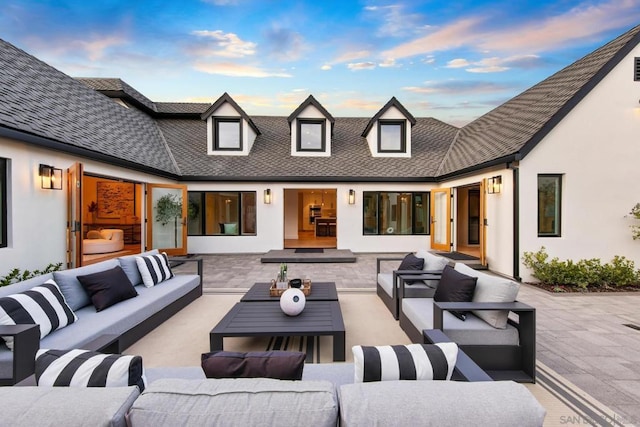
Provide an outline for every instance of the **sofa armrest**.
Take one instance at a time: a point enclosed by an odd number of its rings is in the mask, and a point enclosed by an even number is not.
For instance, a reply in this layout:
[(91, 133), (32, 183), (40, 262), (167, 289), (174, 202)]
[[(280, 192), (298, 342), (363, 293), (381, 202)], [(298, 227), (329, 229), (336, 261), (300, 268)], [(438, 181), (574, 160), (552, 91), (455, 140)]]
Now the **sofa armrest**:
[(401, 261), (405, 258), (403, 257), (377, 257), (376, 260), (377, 266), (376, 275), (380, 273), (380, 269), (381, 265), (382, 262), (397, 261)]
[(2, 379), (2, 384), (12, 385), (26, 378), (35, 372), (35, 357), (40, 345), (40, 326), (31, 324), (33, 325), (4, 325), (0, 326), (0, 336), (11, 336), (14, 338), (13, 361), (13, 378), (9, 379)]
[(508, 310), (517, 314), (522, 318), (523, 314), (527, 318), (531, 315), (535, 316), (535, 308), (527, 304), (516, 301), (516, 302), (439, 302), (433, 301), (433, 328), (442, 330), (443, 326), (443, 311), (470, 311), (493, 310)]
[[(404, 298), (406, 294), (405, 289), (407, 279), (416, 280), (440, 280), (442, 273), (441, 271), (415, 270), (395, 270), (393, 273), (393, 281), (396, 285), (398, 289), (398, 298), (400, 299)], [(435, 287), (428, 285), (426, 285), (433, 290), (437, 288)], [(414, 295), (414, 297), (425, 297), (422, 295)]]
[(167, 259), (171, 262), (196, 262), (197, 264), (197, 274), (199, 275), (200, 279), (200, 285), (204, 284), (203, 283), (203, 262), (202, 258), (198, 257), (186, 258), (178, 258), (170, 257)]
[[(474, 382), (479, 381), (493, 381), (493, 379), (468, 356), (465, 352), (458, 348), (457, 362), (456, 360), (455, 372), (461, 376), (464, 381)], [(440, 343), (449, 342), (453, 341), (440, 330), (435, 329), (433, 330), (423, 330), (424, 342), (433, 344)]]

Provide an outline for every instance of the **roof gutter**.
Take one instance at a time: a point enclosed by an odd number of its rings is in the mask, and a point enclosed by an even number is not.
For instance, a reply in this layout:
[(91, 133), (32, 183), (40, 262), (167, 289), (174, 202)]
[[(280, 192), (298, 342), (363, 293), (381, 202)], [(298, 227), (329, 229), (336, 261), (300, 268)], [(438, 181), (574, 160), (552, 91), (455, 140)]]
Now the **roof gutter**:
[(327, 183), (356, 183), (360, 182), (365, 183), (386, 183), (390, 182), (399, 183), (434, 183), (438, 181), (434, 178), (426, 177), (364, 177), (342, 176), (313, 176), (307, 177), (285, 176), (236, 176), (220, 177), (204, 176), (184, 175), (177, 179), (181, 182), (250, 182), (254, 183), (259, 182), (277, 182), (314, 183), (318, 182)]
[(36, 145), (41, 147), (58, 151), (94, 160), (101, 161), (116, 166), (161, 177), (174, 180), (179, 180), (179, 176), (175, 174), (122, 159), (87, 149), (62, 143), (52, 139), (39, 136), (26, 132), (0, 126), (0, 136)]
[(512, 154), (498, 158), (493, 160), (469, 167), (450, 173), (438, 176), (437, 178), (437, 182), (440, 182), (470, 174), (474, 173), (483, 169), (484, 169), (504, 164), (508, 167), (509, 163), (517, 162), (521, 160), (521, 156), (519, 152)]

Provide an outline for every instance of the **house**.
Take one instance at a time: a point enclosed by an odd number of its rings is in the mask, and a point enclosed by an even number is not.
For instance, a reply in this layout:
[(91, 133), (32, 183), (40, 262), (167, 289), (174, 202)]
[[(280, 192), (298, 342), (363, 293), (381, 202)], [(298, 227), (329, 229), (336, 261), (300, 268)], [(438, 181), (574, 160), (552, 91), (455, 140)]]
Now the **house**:
[[(336, 117), (311, 95), (287, 117), (250, 116), (226, 92), (212, 104), (153, 102), (120, 79), (73, 79), (6, 42), (0, 40), (0, 197), (0, 276), (14, 267), (38, 269), (53, 261), (81, 265), (83, 241), (92, 228), (123, 228), (127, 245), (139, 249), (157, 247), (176, 253), (259, 253), (283, 248), (303, 235), (325, 239), (326, 245), (355, 252), (408, 252), (419, 248), (475, 254), (494, 271), (526, 280), (531, 279), (521, 262), (522, 253), (546, 247), (550, 254), (564, 258), (602, 258), (605, 262), (620, 254), (640, 264), (639, 242), (632, 240), (626, 215), (639, 198), (640, 168), (635, 164), (640, 156), (640, 25), (460, 129), (433, 118), (414, 117), (394, 96), (370, 118)], [(98, 210), (88, 211), (92, 201)]]

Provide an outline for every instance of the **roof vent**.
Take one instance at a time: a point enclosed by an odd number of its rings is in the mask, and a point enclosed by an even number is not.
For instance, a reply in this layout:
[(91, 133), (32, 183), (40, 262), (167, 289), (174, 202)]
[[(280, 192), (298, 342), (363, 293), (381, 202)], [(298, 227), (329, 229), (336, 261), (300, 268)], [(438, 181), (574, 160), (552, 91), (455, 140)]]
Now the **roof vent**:
[(634, 81), (640, 81), (640, 57), (635, 57), (634, 60)]

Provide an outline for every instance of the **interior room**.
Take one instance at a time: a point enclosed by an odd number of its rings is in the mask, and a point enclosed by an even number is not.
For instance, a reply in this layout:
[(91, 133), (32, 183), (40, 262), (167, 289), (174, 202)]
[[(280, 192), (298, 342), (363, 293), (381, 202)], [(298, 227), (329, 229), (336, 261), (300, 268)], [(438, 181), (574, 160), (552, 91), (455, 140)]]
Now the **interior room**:
[(284, 221), (285, 227), (284, 248), (337, 248), (337, 230), (336, 189), (325, 188), (327, 189), (285, 189), (285, 210)]
[(143, 197), (142, 184), (134, 182), (87, 175), (83, 176), (83, 266), (107, 259), (131, 253), (141, 252), (142, 232), (141, 222), (142, 214), (142, 201)]

